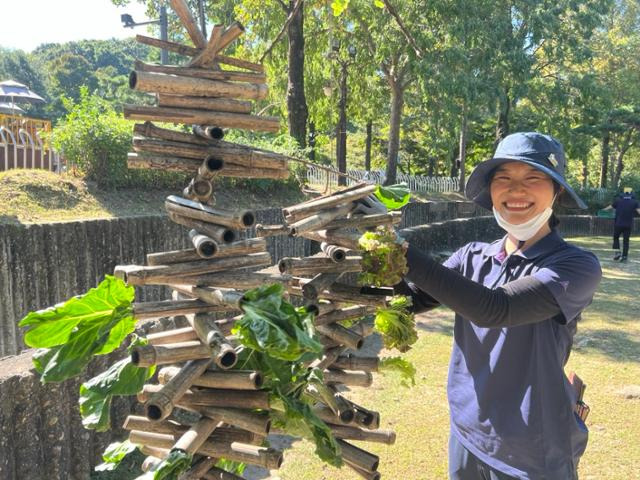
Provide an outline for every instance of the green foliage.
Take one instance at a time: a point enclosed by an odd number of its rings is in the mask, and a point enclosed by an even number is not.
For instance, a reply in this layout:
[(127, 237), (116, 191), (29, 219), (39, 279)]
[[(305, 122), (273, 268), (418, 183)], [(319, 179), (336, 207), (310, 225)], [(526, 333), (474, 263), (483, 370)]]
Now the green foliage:
[(380, 360), (378, 370), (378, 372), (384, 375), (388, 373), (394, 373), (400, 375), (402, 385), (407, 387), (411, 386), (415, 386), (415, 378), (416, 370), (415, 366), (408, 361), (400, 357), (387, 357)]
[(404, 248), (402, 247), (403, 240), (398, 237), (392, 226), (379, 226), (375, 230), (365, 232), (358, 241), (359, 249), (362, 254), (362, 264), (363, 272), (359, 278), (359, 282), (364, 285), (385, 286), (393, 286), (400, 282), (408, 270)]
[(415, 326), (414, 314), (409, 311), (411, 304), (410, 298), (405, 296), (395, 296), (389, 303), (389, 308), (377, 308), (374, 324), (374, 329), (381, 334), (385, 347), (390, 349), (394, 348), (401, 352), (407, 352), (417, 340), (417, 332)]
[(399, 209), (408, 203), (410, 198), (410, 191), (408, 186), (404, 183), (386, 186), (378, 185), (374, 194), (388, 209), (393, 210)]
[(220, 459), (215, 466), (228, 472), (233, 474), (240, 475), (243, 473), (246, 467), (246, 464), (239, 462), (234, 461), (225, 459)]
[(172, 450), (166, 458), (151, 471), (153, 480), (178, 480), (180, 474), (189, 469), (192, 463), (193, 455), (189, 454), (182, 450)]
[(137, 445), (133, 444), (127, 440), (124, 441), (112, 443), (106, 448), (102, 455), (103, 463), (96, 466), (94, 470), (97, 471), (112, 471), (116, 469), (128, 454), (132, 453), (137, 449)]

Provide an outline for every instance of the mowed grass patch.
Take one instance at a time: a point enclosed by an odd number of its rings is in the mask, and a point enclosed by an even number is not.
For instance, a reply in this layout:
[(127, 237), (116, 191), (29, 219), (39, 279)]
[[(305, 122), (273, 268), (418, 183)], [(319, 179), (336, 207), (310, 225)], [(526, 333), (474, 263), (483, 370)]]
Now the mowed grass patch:
[[(640, 238), (631, 252), (628, 264), (611, 261), (610, 239), (606, 237), (581, 238), (568, 240), (594, 252), (600, 259), (604, 273), (602, 282), (592, 305), (585, 311), (576, 336), (574, 346), (566, 371), (575, 370), (587, 385), (585, 399), (592, 409), (586, 423), (590, 430), (590, 440), (580, 465), (580, 480), (624, 480), (640, 478), (640, 398), (624, 398), (623, 393), (632, 397), (634, 384), (640, 389), (640, 250)], [(393, 446), (361, 442), (352, 442), (380, 456), (380, 471), (385, 479), (447, 479), (447, 448), (449, 421), (446, 393), (446, 378), (452, 341), (453, 313), (444, 308), (417, 317), (420, 338), (413, 349), (404, 356), (417, 367), (416, 387), (404, 388), (396, 377), (376, 375), (372, 388), (355, 388), (346, 395), (363, 406), (381, 412), (381, 427), (395, 430), (398, 436)], [(347, 467), (339, 470), (325, 465), (313, 455), (313, 446), (307, 441), (296, 441), (291, 449), (286, 450), (284, 466), (273, 475), (284, 480), (355, 480), (360, 478)], [(383, 350), (382, 355), (394, 354)]]

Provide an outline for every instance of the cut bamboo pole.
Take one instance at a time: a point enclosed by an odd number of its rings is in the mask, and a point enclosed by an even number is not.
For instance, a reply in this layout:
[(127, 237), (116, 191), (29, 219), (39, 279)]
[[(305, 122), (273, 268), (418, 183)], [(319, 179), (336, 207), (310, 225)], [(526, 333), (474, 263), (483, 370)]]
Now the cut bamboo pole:
[(319, 211), (309, 216), (296, 221), (290, 225), (289, 235), (294, 236), (298, 236), (305, 232), (318, 230), (322, 228), (333, 220), (346, 215), (352, 210), (354, 206), (353, 202), (349, 202), (343, 205), (339, 205), (329, 209)]
[(236, 58), (223, 55), (216, 55), (216, 61), (223, 64), (257, 72), (264, 73), (264, 65)]
[(373, 375), (369, 372), (346, 372), (342, 370), (336, 369), (332, 366), (331, 368), (323, 372), (323, 377), (326, 383), (334, 383), (343, 384), (347, 386), (362, 387), (368, 387), (372, 385), (373, 381)]
[(187, 158), (173, 157), (164, 155), (132, 152), (127, 153), (127, 167), (133, 169), (156, 169), (168, 171), (172, 171), (186, 173), (196, 173), (202, 162), (194, 159)]
[[(230, 371), (208, 370), (195, 380), (192, 385), (217, 389), (244, 390), (258, 390), (262, 385), (263, 381), (263, 377), (261, 373), (256, 371), (236, 370)], [(179, 367), (165, 367), (160, 370), (158, 377), (158, 381), (163, 385), (179, 372)]]
[(190, 468), (184, 473), (180, 476), (180, 480), (200, 480), (214, 467), (218, 460), (218, 459), (205, 456), (194, 462)]
[(185, 328), (174, 329), (147, 335), (147, 340), (150, 345), (162, 345), (178, 343), (190, 341), (197, 341), (199, 339), (195, 331), (190, 327), (183, 327)]
[(252, 102), (228, 98), (208, 97), (200, 97), (184, 95), (173, 95), (161, 93), (157, 95), (157, 105), (160, 107), (195, 109), (196, 110), (211, 110), (219, 112), (223, 112), (243, 114), (250, 114), (252, 110)]
[(326, 325), (316, 326), (316, 330), (320, 333), (341, 344), (353, 349), (359, 349), (363, 346), (364, 339), (362, 336), (336, 323)]
[(138, 367), (149, 367), (153, 365), (160, 365), (183, 362), (191, 360), (212, 358), (210, 349), (199, 341), (190, 341), (164, 345), (146, 345), (135, 347), (131, 350), (131, 362)]
[[(238, 390), (224, 389), (192, 388), (177, 401), (177, 405), (198, 409), (202, 407), (230, 408), (239, 409), (269, 409), (269, 403), (268, 392), (259, 390), (255, 391), (251, 390)], [(161, 390), (164, 386), (146, 384), (137, 397), (139, 402), (145, 403), (151, 398), (153, 394)]]
[(356, 427), (344, 425), (338, 425), (330, 424), (328, 425), (335, 437), (345, 440), (351, 440), (372, 442), (381, 443), (389, 445), (394, 445), (396, 438), (396, 432), (389, 430), (366, 430)]
[(234, 230), (221, 226), (201, 221), (195, 219), (172, 213), (167, 214), (172, 222), (194, 229), (208, 236), (213, 239), (222, 247), (222, 244), (228, 244), (234, 242), (236, 239), (236, 234)]
[(354, 422), (355, 424), (370, 430), (374, 430), (380, 428), (380, 416), (379, 412), (373, 411), (359, 405), (351, 401), (346, 400), (355, 411)]
[[(140, 467), (143, 472), (149, 472), (155, 469), (162, 463), (162, 459), (155, 456), (147, 456)], [(157, 449), (160, 450), (162, 449)]]
[(195, 454), (214, 431), (217, 427), (221, 427), (223, 424), (207, 417), (203, 417), (194, 425), (183, 434), (176, 442), (172, 448), (176, 450), (181, 450), (191, 455)]
[[(262, 73), (254, 73), (235, 71), (212, 70), (207, 68), (190, 68), (179, 66), (149, 64), (139, 61), (135, 61), (135, 70), (148, 72), (169, 74), (222, 81), (237, 82), (242, 82), (258, 84), (266, 82), (266, 75)], [(228, 111), (235, 111), (238, 113), (249, 113), (251, 110), (251, 102), (242, 102), (243, 109), (237, 110), (225, 110)], [(216, 106), (234, 105), (233, 103), (229, 103), (219, 102)], [(161, 102), (160, 97), (164, 97), (164, 93), (158, 97), (159, 106)], [(202, 97), (181, 97), (184, 98), (198, 98), (202, 101)], [(187, 106), (185, 105), (174, 105), (177, 106)], [(213, 108), (224, 111), (226, 111), (218, 108)]]
[(326, 405), (322, 403), (318, 403), (312, 409), (315, 414), (322, 420), (327, 423), (346, 425), (350, 424), (354, 418), (355, 412), (351, 409), (351, 416), (346, 415), (346, 421), (339, 415), (333, 412), (331, 408)]
[(217, 419), (229, 425), (249, 431), (262, 436), (268, 435), (271, 427), (271, 421), (268, 415), (232, 408), (226, 408), (197, 406), (197, 408), (190, 407), (190, 409), (214, 419)]
[(218, 45), (218, 51), (222, 51), (224, 49), (236, 39), (243, 34), (245, 30), (242, 24), (236, 21), (231, 24), (224, 32), (221, 37), (220, 41)]
[(242, 271), (231, 271), (224, 272), (185, 277), (181, 279), (184, 283), (193, 284), (200, 286), (211, 286), (225, 288), (230, 288), (249, 289), (259, 287), (268, 284), (277, 283), (285, 285), (289, 285), (293, 278), (289, 275), (280, 275), (275, 273)]
[(344, 261), (347, 255), (348, 250), (342, 247), (335, 245), (331, 245), (325, 242), (321, 242), (320, 248), (327, 257), (331, 258), (334, 262), (338, 263)]
[(190, 10), (185, 0), (169, 0), (172, 8), (178, 16), (185, 27), (189, 36), (196, 47), (202, 49), (206, 47), (207, 42), (202, 32), (198, 27), (197, 23)]
[(349, 423), (353, 420), (355, 413), (354, 408), (342, 396), (338, 394), (329, 386), (323, 389), (319, 389), (312, 385), (308, 385), (306, 392), (313, 398), (323, 403), (340, 419), (340, 423)]
[(316, 326), (325, 325), (347, 320), (354, 320), (375, 312), (376, 308), (374, 307), (362, 305), (356, 305), (354, 306), (332, 311), (316, 317), (314, 323)]
[(349, 218), (339, 218), (334, 220), (325, 226), (326, 230), (346, 228), (356, 228), (360, 229), (385, 225), (396, 225), (400, 223), (402, 219), (402, 213), (397, 211), (391, 211), (391, 212), (384, 214), (353, 216)]
[(235, 269), (264, 266), (272, 264), (269, 252), (264, 252), (244, 256), (215, 258), (190, 262), (172, 264), (164, 266), (160, 265), (154, 266), (120, 265), (116, 267), (113, 275), (131, 285), (147, 285), (158, 284), (163, 285), (175, 283), (180, 283), (179, 278), (201, 274), (223, 271), (229, 269)]
[(125, 105), (123, 109), (125, 118), (133, 120), (154, 121), (191, 124), (214, 125), (224, 128), (233, 128), (276, 133), (280, 129), (280, 123), (279, 118), (275, 117), (258, 116), (239, 113), (208, 111), (193, 109), (129, 105)]
[(200, 340), (211, 349), (213, 359), (215, 364), (220, 368), (225, 370), (233, 367), (237, 362), (237, 355), (235, 349), (227, 340), (218, 327), (213, 317), (207, 314), (197, 314), (187, 316), (187, 319)]
[(210, 180), (201, 178), (193, 178), (190, 182), (183, 190), (183, 196), (188, 199), (202, 203), (207, 203), (211, 204), (215, 203), (215, 198), (213, 194), (213, 186)]
[(166, 458), (169, 454), (171, 450), (149, 447), (143, 445), (139, 447), (142, 454), (161, 459)]
[[(315, 275), (318, 273), (333, 273), (362, 272), (362, 257), (358, 256), (352, 256), (346, 258), (343, 262), (337, 263), (333, 262), (329, 257), (306, 257), (302, 258), (290, 257), (285, 257), (278, 262), (278, 267), (281, 273), (287, 273), (295, 276), (304, 275)], [(303, 283), (308, 283), (308, 280)]]
[(151, 302), (138, 302), (132, 304), (134, 317), (139, 320), (155, 318), (160, 318), (199, 312), (214, 312), (227, 311), (228, 309), (212, 305), (197, 299), (187, 299), (185, 300), (167, 300)]
[(341, 447), (343, 459), (348, 462), (364, 470), (372, 471), (376, 471), (379, 465), (379, 457), (349, 443), (341, 439), (337, 439), (337, 442)]
[(359, 468), (358, 466), (346, 459), (344, 459), (345, 464), (350, 468), (362, 478), (366, 480), (381, 480), (381, 475), (379, 472), (366, 470)]
[(255, 228), (256, 228), (256, 235), (259, 237), (264, 237), (282, 235), (289, 235), (289, 227), (286, 225), (269, 225), (257, 224)]
[(346, 285), (336, 282), (329, 289), (319, 293), (319, 297), (346, 303), (356, 304), (379, 307), (384, 307), (387, 305), (388, 297), (377, 295), (363, 294), (360, 287)]
[(190, 67), (197, 66), (205, 66), (214, 63), (214, 59), (216, 54), (219, 49), (220, 39), (224, 29), (224, 25), (217, 24), (213, 26), (210, 38), (206, 46), (189, 64)]
[[(142, 92), (159, 93), (195, 96), (231, 98), (255, 100), (264, 99), (267, 95), (268, 89), (266, 84), (234, 83), (208, 79), (141, 71), (134, 71), (129, 74), (129, 85), (131, 89)], [(197, 123), (208, 123), (206, 122), (193, 122)]]
[[(369, 336), (373, 333), (374, 329), (373, 324), (366, 321), (360, 321), (349, 327), (349, 330), (365, 338)], [(201, 315), (206, 315), (205, 313)]]
[(337, 357), (335, 361), (331, 365), (332, 368), (339, 368), (341, 369), (370, 372), (377, 372), (379, 367), (380, 360), (379, 357), (362, 357), (349, 353), (349, 354)]
[(255, 212), (248, 210), (229, 211), (217, 209), (186, 199), (172, 195), (165, 200), (165, 207), (168, 212), (209, 223), (225, 226), (231, 228), (249, 228), (255, 224)]
[(307, 216), (319, 211), (328, 209), (348, 202), (352, 202), (365, 197), (373, 193), (377, 187), (376, 185), (366, 185), (360, 188), (342, 193), (319, 199), (306, 203), (296, 205), (282, 209), (286, 218), (293, 217)]
[(314, 360), (310, 365), (311, 368), (315, 368), (324, 369), (335, 363), (337, 359), (344, 351), (346, 347), (340, 345), (336, 347), (326, 349), (322, 358)]
[(338, 230), (323, 230), (304, 232), (301, 236), (306, 238), (339, 246), (352, 250), (359, 250), (359, 240), (362, 234), (345, 231), (340, 229)]
[(167, 129), (159, 127), (148, 121), (143, 123), (138, 123), (134, 125), (134, 135), (144, 137), (161, 139), (169, 141), (186, 143), (205, 146), (211, 144), (211, 140), (206, 140), (190, 133)]
[(207, 287), (199, 287), (191, 285), (169, 285), (175, 290), (182, 294), (195, 297), (213, 305), (227, 306), (233, 309), (239, 309), (244, 293), (229, 289)]
[(206, 259), (210, 258), (217, 255), (218, 250), (218, 245), (216, 241), (205, 235), (198, 233), (195, 229), (191, 229), (189, 232), (190, 241), (191, 240), (198, 257)]
[(340, 273), (318, 273), (312, 280), (302, 286), (303, 297), (311, 301), (317, 299), (319, 292), (324, 290), (340, 278), (342, 274)]

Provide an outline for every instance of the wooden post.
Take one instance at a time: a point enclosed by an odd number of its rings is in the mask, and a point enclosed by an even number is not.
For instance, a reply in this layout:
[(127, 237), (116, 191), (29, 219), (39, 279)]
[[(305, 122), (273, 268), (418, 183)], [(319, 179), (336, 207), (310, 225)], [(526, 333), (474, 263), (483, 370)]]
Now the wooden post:
[(176, 13), (187, 30), (188, 34), (195, 46), (201, 49), (205, 48), (207, 43), (205, 37), (198, 27), (197, 23), (192, 14), (185, 0), (170, 0), (171, 6)]

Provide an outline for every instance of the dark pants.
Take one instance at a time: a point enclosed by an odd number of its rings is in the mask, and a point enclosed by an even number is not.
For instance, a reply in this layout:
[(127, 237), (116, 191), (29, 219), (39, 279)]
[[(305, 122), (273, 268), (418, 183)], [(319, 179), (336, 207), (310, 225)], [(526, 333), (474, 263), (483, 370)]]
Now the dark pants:
[(492, 468), (480, 460), (465, 448), (459, 441), (455, 435), (451, 433), (449, 441), (449, 480), (516, 480), (515, 477), (511, 477)]
[(627, 227), (615, 226), (613, 236), (613, 250), (620, 250), (619, 238), (622, 233), (623, 239), (623, 249), (622, 254), (624, 257), (628, 256), (629, 246), (629, 242), (631, 231), (631, 227)]

